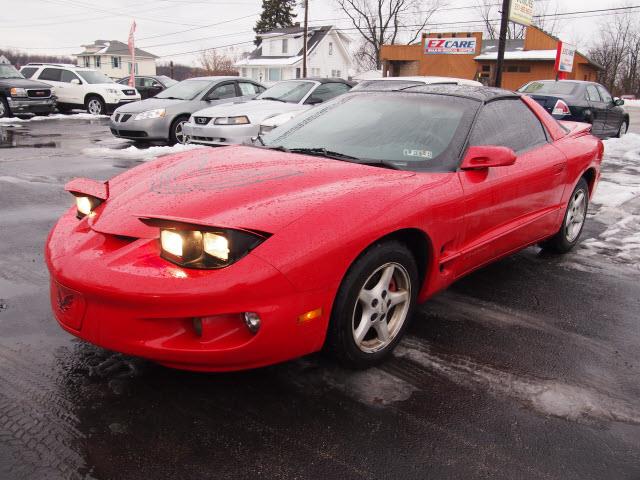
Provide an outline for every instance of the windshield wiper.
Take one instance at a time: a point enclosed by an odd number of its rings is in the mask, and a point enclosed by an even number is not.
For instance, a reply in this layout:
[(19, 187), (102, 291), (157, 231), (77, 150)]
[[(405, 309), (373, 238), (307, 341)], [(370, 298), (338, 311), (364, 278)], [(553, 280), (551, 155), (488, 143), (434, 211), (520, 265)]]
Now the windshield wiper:
[(156, 98), (165, 99), (171, 99), (180, 100), (184, 100), (184, 99), (176, 97), (170, 96), (166, 96), (168, 97), (158, 97)]
[(274, 97), (262, 97), (259, 99), (266, 100), (270, 100), (277, 101), (281, 102), (286, 103), (286, 101), (282, 99)]
[(353, 156), (345, 154), (339, 152), (331, 151), (321, 147), (314, 148), (293, 148), (288, 150), (293, 153), (298, 153), (325, 157), (340, 160), (355, 161), (359, 161), (363, 160), (358, 157)]

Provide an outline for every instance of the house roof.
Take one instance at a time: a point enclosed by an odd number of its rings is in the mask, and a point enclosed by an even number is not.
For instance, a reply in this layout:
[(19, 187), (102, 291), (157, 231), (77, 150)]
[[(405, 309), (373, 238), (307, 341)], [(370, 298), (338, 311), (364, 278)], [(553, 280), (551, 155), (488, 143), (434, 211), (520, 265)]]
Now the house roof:
[[(75, 55), (75, 56), (108, 55), (129, 55), (129, 49), (128, 45), (117, 40), (97, 40), (92, 44), (82, 46), (86, 49), (91, 48), (93, 49), (98, 48), (98, 50), (93, 52), (87, 51)], [(157, 56), (144, 50), (135, 47), (135, 54), (137, 57), (158, 58)]]
[[(247, 58), (239, 60), (235, 65), (237, 66), (258, 65), (292, 65), (302, 60), (303, 54), (303, 48), (294, 54), (287, 56), (274, 56), (262, 55), (262, 46), (258, 46)], [(313, 27), (309, 28), (310, 36), (307, 43), (307, 53), (311, 54), (316, 47), (329, 33), (334, 27), (330, 25), (326, 25), (319, 27)], [(282, 36), (283, 38), (292, 35), (299, 35), (301, 36), (305, 33), (303, 28), (297, 26), (285, 28), (277, 29), (261, 34), (260, 37), (265, 39)], [(348, 39), (341, 35), (343, 41)]]
[[(482, 39), (482, 47), (481, 54), (496, 52), (498, 51), (499, 40), (495, 39), (487, 39), (489, 40)], [(520, 51), (524, 50), (524, 39), (507, 39), (505, 51)]]

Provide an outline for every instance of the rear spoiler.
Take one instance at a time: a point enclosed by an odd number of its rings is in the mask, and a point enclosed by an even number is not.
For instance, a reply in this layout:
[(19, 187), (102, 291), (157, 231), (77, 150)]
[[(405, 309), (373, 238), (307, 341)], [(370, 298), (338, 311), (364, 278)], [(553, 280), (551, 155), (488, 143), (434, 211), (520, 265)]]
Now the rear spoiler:
[(573, 137), (578, 137), (590, 134), (592, 129), (592, 125), (587, 123), (568, 121), (559, 121), (560, 124), (568, 131), (567, 135)]
[(108, 182), (101, 182), (94, 180), (83, 178), (75, 178), (65, 185), (64, 189), (76, 196), (88, 195), (104, 201), (109, 197), (109, 187)]

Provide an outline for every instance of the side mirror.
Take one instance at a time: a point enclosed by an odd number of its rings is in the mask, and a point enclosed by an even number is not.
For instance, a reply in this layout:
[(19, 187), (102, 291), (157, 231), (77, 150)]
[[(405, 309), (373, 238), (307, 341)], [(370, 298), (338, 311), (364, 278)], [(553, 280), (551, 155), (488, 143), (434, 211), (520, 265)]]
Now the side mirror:
[(615, 106), (622, 106), (625, 104), (625, 100), (617, 97), (616, 96), (613, 100)]
[(71, 84), (80, 85), (81, 83), (79, 79), (75, 78), (70, 81)]
[(314, 105), (322, 103), (324, 101), (320, 98), (312, 96), (311, 96), (305, 101), (305, 104), (312, 105)]
[(460, 168), (463, 170), (484, 169), (491, 167), (508, 166), (513, 165), (516, 160), (516, 155), (514, 151), (508, 147), (498, 146), (471, 146), (468, 149)]
[(206, 96), (205, 101), (209, 102), (211, 101), (215, 101), (220, 99), (219, 97), (211, 96), (212, 97), (207, 97)]

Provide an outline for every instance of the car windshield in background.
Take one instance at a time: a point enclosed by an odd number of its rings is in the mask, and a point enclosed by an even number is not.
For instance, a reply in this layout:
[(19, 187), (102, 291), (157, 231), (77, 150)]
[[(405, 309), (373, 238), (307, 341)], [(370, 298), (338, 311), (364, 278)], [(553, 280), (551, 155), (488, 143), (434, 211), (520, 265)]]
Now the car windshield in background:
[(304, 149), (320, 149), (350, 157), (362, 163), (387, 163), (398, 169), (421, 171), (453, 171), (458, 167), (459, 155), (475, 114), (480, 105), (477, 101), (458, 97), (428, 94), (396, 93), (392, 94), (363, 92), (359, 94), (348, 94), (298, 116), (294, 120), (266, 135), (263, 140), (266, 145), (273, 148), (280, 147), (291, 150)]
[(533, 81), (518, 90), (518, 91), (523, 93), (555, 95), (571, 95), (578, 85), (572, 82), (554, 81)]
[(165, 87), (169, 87), (174, 85), (178, 83), (179, 82), (169, 77), (163, 75), (158, 77)]
[(154, 97), (159, 98), (185, 100), (192, 100), (206, 89), (212, 84), (211, 80), (203, 80), (191, 79), (182, 81), (166, 89)]
[(4, 64), (0, 64), (0, 78), (8, 79), (9, 78), (24, 78), (22, 74), (14, 67), (11, 65)]
[(112, 79), (103, 74), (99, 72), (93, 71), (76, 71), (87, 83), (91, 84), (95, 84), (116, 83)]
[(290, 103), (299, 103), (312, 88), (316, 84), (306, 81), (287, 81), (278, 83), (269, 88), (256, 98), (261, 99), (267, 99), (278, 100)]

